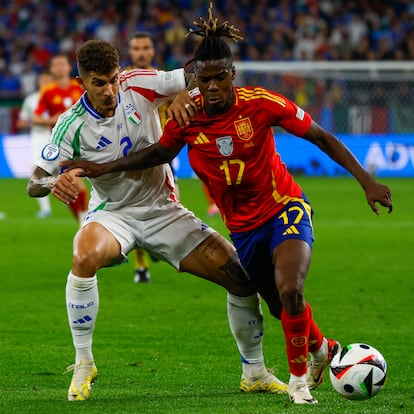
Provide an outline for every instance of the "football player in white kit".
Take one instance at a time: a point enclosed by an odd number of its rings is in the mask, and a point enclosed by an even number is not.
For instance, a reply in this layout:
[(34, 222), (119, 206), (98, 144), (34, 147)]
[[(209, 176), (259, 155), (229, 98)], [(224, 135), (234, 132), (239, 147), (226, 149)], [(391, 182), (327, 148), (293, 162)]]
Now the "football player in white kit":
[[(266, 370), (262, 352), (263, 319), (258, 295), (250, 285), (233, 246), (223, 237), (206, 225), (176, 199), (172, 173), (168, 163), (147, 170), (116, 173), (90, 180), (93, 188), (88, 212), (80, 229), (74, 238), (72, 268), (68, 276), (66, 288), (66, 303), (69, 323), (76, 352), (73, 377), (68, 392), (68, 400), (83, 400), (89, 398), (91, 385), (97, 375), (92, 349), (92, 337), (99, 306), (99, 299), (96, 273), (100, 268), (124, 261), (128, 253), (138, 245), (183, 272), (188, 272), (223, 286), (228, 291), (227, 304), (229, 324), (241, 355), (242, 367), (241, 389), (246, 392), (287, 393), (287, 386)], [(169, 72), (137, 69), (119, 73), (119, 54), (112, 44), (99, 40), (90, 40), (77, 50), (78, 80), (86, 91), (79, 101), (61, 115), (52, 133), (52, 142), (42, 151), (42, 157), (28, 184), (29, 196), (40, 197), (52, 192), (57, 198), (67, 203), (76, 199), (77, 192), (73, 177), (77, 170), (59, 174), (59, 161), (81, 158), (97, 162), (112, 161), (158, 141), (161, 131), (157, 106), (169, 97), (183, 90), (188, 76), (180, 69)], [(186, 92), (180, 103), (188, 102), (172, 113), (177, 119), (186, 120), (185, 107), (192, 114), (192, 101)]]
[[(52, 75), (46, 70), (40, 73), (37, 80), (38, 84), (38, 90), (26, 96), (21, 107), (17, 123), (17, 127), (20, 129), (29, 129), (30, 133), (30, 159), (33, 167), (35, 165), (37, 160), (40, 155), (43, 148), (50, 140), (50, 128), (45, 126), (35, 125), (33, 123), (33, 112), (37, 107), (41, 89), (53, 81)], [(37, 198), (40, 209), (37, 214), (37, 218), (44, 218), (50, 216), (52, 212), (50, 200), (48, 196)]]

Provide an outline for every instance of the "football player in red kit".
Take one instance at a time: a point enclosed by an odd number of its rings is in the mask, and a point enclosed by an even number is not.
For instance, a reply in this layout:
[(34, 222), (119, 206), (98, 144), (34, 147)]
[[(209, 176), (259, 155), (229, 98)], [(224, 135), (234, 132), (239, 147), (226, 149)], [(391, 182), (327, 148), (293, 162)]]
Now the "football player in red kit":
[[(53, 82), (41, 89), (38, 105), (33, 114), (33, 124), (40, 126), (45, 126), (51, 129), (54, 127), (59, 116), (75, 103), (82, 95), (84, 91), (77, 81), (69, 76), (72, 69), (68, 57), (64, 54), (57, 54), (52, 57), (49, 66), (49, 71), (53, 78)], [(87, 211), (88, 203), (88, 191), (82, 180), (78, 178), (77, 183), (79, 195), (76, 201), (68, 205), (75, 218), (80, 222)]]

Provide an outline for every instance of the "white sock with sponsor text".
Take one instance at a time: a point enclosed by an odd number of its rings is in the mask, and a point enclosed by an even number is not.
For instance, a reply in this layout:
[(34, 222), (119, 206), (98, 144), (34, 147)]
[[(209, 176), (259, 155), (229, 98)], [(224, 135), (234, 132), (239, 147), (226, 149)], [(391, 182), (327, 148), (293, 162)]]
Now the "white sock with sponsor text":
[(234, 338), (237, 344), (242, 360), (243, 373), (250, 378), (256, 379), (261, 376), (266, 369), (264, 362), (262, 347), (263, 327), (263, 315), (261, 309), (259, 298), (257, 294), (246, 297), (240, 297), (227, 293), (227, 308), (229, 324)]
[(71, 330), (74, 345), (76, 352), (76, 364), (81, 360), (93, 360), (92, 345), (92, 337), (99, 308), (99, 295), (96, 275), (88, 278), (78, 277), (69, 271), (66, 287), (66, 302), (69, 325)]

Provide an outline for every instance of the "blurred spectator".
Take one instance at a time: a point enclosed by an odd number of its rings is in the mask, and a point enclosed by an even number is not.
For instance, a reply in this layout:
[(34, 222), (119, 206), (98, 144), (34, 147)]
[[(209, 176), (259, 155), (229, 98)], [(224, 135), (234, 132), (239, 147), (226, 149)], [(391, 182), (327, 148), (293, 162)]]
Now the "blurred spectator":
[(21, 95), (20, 81), (18, 76), (12, 73), (7, 66), (4, 69), (0, 70), (0, 98), (6, 100), (11, 100), (20, 99)]
[[(119, 0), (115, 1), (103, 0), (43, 0), (5, 0), (0, 3), (0, 62), (1, 78), (0, 93), (1, 97), (16, 96), (16, 75), (20, 76), (21, 91), (20, 98), (30, 92), (28, 86), (36, 75), (44, 68), (52, 55), (63, 52), (73, 57), (80, 44), (91, 38), (99, 38), (111, 41), (120, 49), (121, 61), (128, 59), (125, 47), (131, 35), (138, 30), (149, 31), (157, 44), (159, 65), (167, 61), (169, 67), (175, 67), (186, 61), (193, 46), (184, 35), (187, 29), (193, 26), (193, 21), (205, 14), (208, 4), (206, 0), (178, 0), (174, 3), (163, 0)], [(215, 4), (218, 19), (232, 21), (240, 30), (245, 39), (237, 45), (236, 55), (239, 60), (387, 60), (391, 59), (414, 60), (414, 3), (407, 0), (392, 1), (380, 0), (373, 2), (366, 0), (321, 1), (307, 0), (296, 1), (282, 0), (223, 0)]]

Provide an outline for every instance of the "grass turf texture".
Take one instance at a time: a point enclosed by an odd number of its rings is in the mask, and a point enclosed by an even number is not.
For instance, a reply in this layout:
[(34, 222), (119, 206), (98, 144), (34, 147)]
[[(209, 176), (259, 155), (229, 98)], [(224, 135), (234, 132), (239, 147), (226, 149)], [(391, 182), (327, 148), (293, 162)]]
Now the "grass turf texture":
[[(312, 394), (320, 401), (318, 406), (294, 406), (285, 395), (246, 395), (239, 392), (240, 364), (238, 354), (227, 324), (225, 290), (186, 274), (179, 274), (165, 263), (151, 264), (152, 283), (147, 285), (132, 284), (132, 264), (99, 271), (100, 311), (94, 337), (94, 350), (99, 376), (90, 399), (84, 402), (67, 402), (66, 395), (72, 373), (63, 375), (65, 367), (73, 363), (73, 353), (64, 304), (64, 288), (71, 259), (71, 242), (77, 226), (68, 209), (53, 199), (53, 217), (35, 220), (36, 202), (25, 195), (26, 180), (1, 180), (2, 206), (7, 218), (0, 220), (1, 281), (0, 301), (0, 413), (212, 413), (266, 414), (271, 413), (414, 413), (413, 371), (414, 363), (412, 347), (414, 341), (412, 307), (413, 287), (412, 283), (414, 227), (412, 216), (414, 179), (381, 179), (392, 188), (395, 210), (390, 216), (383, 209), (380, 218), (371, 212), (357, 183), (349, 178), (320, 178), (298, 177), (315, 209), (314, 223), (316, 236), (313, 260), (305, 288), (306, 297), (312, 304), (315, 317), (322, 330), (342, 343), (365, 342), (377, 347), (387, 360), (389, 366), (387, 383), (383, 391), (371, 400), (359, 402), (345, 400), (335, 393), (328, 379)], [(280, 323), (270, 318), (267, 308), (263, 306), (265, 317), (264, 351), (268, 367), (277, 367), (279, 377), (287, 381), (288, 372)], [(219, 217), (206, 217), (206, 203), (199, 181), (181, 179), (180, 184), (182, 202), (223, 234), (227, 233)]]

